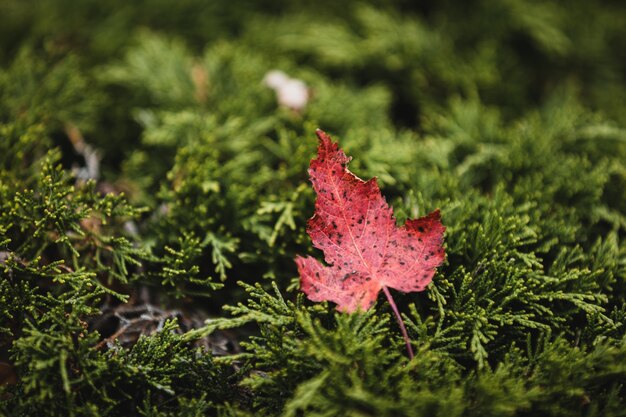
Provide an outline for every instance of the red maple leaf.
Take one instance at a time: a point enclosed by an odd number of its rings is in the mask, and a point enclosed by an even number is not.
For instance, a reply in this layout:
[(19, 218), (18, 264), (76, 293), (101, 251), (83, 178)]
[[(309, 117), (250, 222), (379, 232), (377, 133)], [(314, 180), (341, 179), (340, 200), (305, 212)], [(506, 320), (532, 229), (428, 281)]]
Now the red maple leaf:
[(441, 224), (439, 210), (421, 218), (408, 221), (398, 228), (392, 209), (381, 194), (375, 177), (365, 182), (348, 170), (347, 165), (350, 159), (322, 130), (316, 130), (319, 140), (318, 157), (311, 161), (309, 170), (310, 178), (317, 196), (314, 216), (308, 220), (307, 231), (315, 247), (322, 250), (328, 267), (311, 257), (297, 257), (296, 261), (301, 279), (301, 289), (311, 301), (326, 301), (336, 302), (338, 310), (350, 313), (359, 309), (367, 310), (374, 304), (381, 288), (386, 295), (399, 321), (406, 339), (406, 331), (389, 292), (388, 287), (404, 292), (422, 291), (431, 281), (437, 268), (446, 257), (442, 246), (445, 227)]

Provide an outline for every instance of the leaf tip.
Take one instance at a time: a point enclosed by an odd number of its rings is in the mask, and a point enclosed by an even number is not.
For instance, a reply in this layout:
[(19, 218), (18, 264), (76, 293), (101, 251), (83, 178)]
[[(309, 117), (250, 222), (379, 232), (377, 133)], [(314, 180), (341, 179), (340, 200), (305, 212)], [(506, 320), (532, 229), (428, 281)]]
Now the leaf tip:
[(315, 132), (317, 136), (320, 140), (329, 139), (330, 139), (329, 135), (321, 129), (319, 128), (317, 128)]

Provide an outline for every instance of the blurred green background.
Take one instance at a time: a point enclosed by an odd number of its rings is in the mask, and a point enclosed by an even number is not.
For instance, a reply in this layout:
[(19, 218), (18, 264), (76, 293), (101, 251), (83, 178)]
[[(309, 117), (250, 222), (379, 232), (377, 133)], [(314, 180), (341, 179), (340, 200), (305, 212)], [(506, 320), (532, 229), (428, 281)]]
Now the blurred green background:
[[(624, 415), (626, 283), (626, 2), (618, 0), (330, 1), (0, 0), (0, 321), (0, 412), (9, 415), (320, 415), (427, 416)], [(332, 304), (312, 304), (300, 294), (294, 258), (298, 253), (321, 257), (306, 235), (306, 220), (313, 214), (315, 197), (308, 182), (307, 167), (316, 150), (315, 128), (326, 130), (353, 159), (349, 168), (364, 179), (376, 176), (400, 223), (440, 207), (446, 227), (446, 261), (425, 293), (395, 295), (418, 354), (410, 364), (403, 355), (403, 342), (386, 303), (380, 299), (374, 312), (347, 316), (335, 312)], [(147, 327), (118, 346), (110, 337), (121, 329), (102, 326), (103, 318), (148, 305), (178, 322)], [(268, 74), (277, 69), (296, 82), (307, 100), (291, 107), (268, 84)], [(216, 353), (213, 332), (219, 328), (230, 345), (242, 347)]]

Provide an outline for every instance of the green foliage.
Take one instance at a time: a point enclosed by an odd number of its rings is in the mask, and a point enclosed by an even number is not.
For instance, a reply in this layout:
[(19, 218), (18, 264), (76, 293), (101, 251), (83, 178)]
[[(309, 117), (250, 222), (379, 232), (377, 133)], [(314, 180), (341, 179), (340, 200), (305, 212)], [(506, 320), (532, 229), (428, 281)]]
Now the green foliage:
[[(40, 3), (6, 0), (0, 6), (0, 369), (0, 415), (187, 416), (213, 415), (428, 416), (624, 416), (626, 392), (626, 69), (626, 9), (620, 2), (483, 0), (464, 3), (448, 1), (244, 2), (111, 2), (51, 0)], [(446, 260), (426, 292), (396, 296), (417, 355), (411, 362), (404, 356), (404, 341), (387, 303), (381, 298), (373, 310), (345, 316), (326, 303), (312, 304), (298, 290), (295, 254), (319, 255), (304, 232), (315, 201), (306, 173), (315, 149), (314, 129), (326, 129), (353, 158), (351, 169), (365, 179), (376, 175), (400, 222), (440, 207), (446, 227)], [(109, 310), (143, 302), (147, 292), (160, 307), (175, 311), (181, 325), (169, 320), (126, 347), (93, 326)], [(294, 111), (280, 105), (263, 77), (276, 68), (308, 84), (310, 99), (304, 108)], [(243, 349), (226, 355), (206, 343), (224, 333)]]

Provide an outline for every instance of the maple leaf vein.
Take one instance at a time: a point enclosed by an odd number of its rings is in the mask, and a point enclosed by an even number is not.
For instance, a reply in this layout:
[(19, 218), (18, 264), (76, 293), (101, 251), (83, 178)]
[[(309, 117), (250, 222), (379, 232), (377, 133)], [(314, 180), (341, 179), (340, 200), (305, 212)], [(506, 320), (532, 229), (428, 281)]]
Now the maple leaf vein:
[(349, 233), (352, 243), (356, 250), (361, 260), (366, 268), (370, 274), (374, 279), (371, 269), (369, 265), (364, 258), (361, 251), (359, 247), (356, 243), (352, 230), (346, 216), (345, 211), (343, 204), (343, 200), (340, 197), (337, 186), (333, 176), (331, 174), (331, 183), (336, 197), (339, 204), (341, 213), (347, 229)]

